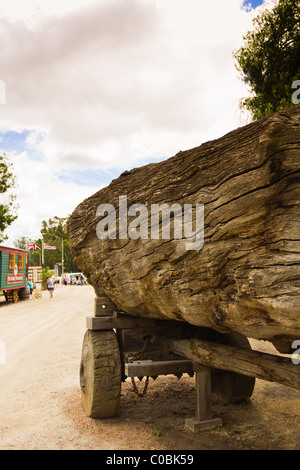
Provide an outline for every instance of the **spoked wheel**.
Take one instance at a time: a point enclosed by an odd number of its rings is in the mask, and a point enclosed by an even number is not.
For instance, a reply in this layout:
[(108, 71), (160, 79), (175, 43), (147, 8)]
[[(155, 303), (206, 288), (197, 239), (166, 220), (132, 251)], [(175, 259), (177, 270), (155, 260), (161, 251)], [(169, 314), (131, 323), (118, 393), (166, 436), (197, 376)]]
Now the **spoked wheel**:
[(87, 330), (84, 337), (82, 351), (82, 355), (80, 367), (80, 379), (82, 403), (87, 416), (94, 418), (108, 418), (116, 415), (119, 405), (121, 389), (121, 364), (119, 347), (115, 332), (113, 330), (99, 331), (95, 331)]
[[(253, 393), (255, 382), (255, 378), (229, 371), (217, 370), (212, 370), (211, 378), (212, 384), (212, 394), (225, 403), (236, 403), (249, 400)], [(252, 349), (247, 338), (235, 333), (229, 334), (218, 334), (215, 340), (221, 343), (240, 347), (246, 349)]]

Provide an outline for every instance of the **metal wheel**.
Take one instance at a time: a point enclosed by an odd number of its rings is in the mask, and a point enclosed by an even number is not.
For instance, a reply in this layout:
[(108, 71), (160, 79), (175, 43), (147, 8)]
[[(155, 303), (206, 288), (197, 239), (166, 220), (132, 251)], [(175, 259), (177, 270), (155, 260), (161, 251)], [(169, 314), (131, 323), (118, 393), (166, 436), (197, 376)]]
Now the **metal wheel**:
[[(229, 371), (217, 370), (212, 370), (211, 378), (212, 382), (212, 394), (225, 403), (236, 403), (249, 400), (253, 393), (255, 382), (255, 378)], [(238, 334), (232, 333), (230, 334), (217, 334), (217, 338), (214, 340), (221, 343), (240, 347), (246, 349), (252, 349), (247, 338)]]
[(115, 416), (119, 406), (121, 387), (121, 364), (119, 347), (116, 335), (113, 330), (101, 331), (95, 331), (87, 330), (84, 337), (82, 351), (82, 355), (80, 367), (80, 377), (81, 395), (83, 407), (87, 416), (94, 418), (107, 418)]

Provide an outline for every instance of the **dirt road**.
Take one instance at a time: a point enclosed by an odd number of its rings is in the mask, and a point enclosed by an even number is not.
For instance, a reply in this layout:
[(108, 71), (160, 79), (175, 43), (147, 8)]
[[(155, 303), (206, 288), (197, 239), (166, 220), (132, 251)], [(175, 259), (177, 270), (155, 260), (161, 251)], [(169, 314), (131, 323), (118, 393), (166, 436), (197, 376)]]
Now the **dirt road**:
[[(194, 380), (185, 374), (181, 380), (172, 376), (160, 377), (154, 382), (151, 378), (148, 393), (142, 398), (137, 398), (128, 379), (122, 386), (120, 413), (115, 418), (107, 420), (92, 420), (86, 417), (81, 406), (79, 382), (79, 369), (82, 341), (85, 330), (85, 317), (93, 314), (94, 291), (90, 286), (61, 286), (56, 289), (53, 299), (44, 291), (42, 299), (33, 299), (11, 304), (0, 302), (0, 344), (5, 344), (6, 364), (0, 364), (0, 450), (84, 449), (115, 450), (155, 449), (161, 450), (244, 449), (299, 449), (300, 419), (300, 392), (275, 384), (257, 380), (254, 393), (249, 404), (225, 406), (213, 400), (214, 415), (222, 418), (223, 428), (195, 435), (184, 428), (185, 417), (195, 416), (195, 397)], [(254, 342), (253, 347), (274, 353), (274, 349), (267, 343)]]

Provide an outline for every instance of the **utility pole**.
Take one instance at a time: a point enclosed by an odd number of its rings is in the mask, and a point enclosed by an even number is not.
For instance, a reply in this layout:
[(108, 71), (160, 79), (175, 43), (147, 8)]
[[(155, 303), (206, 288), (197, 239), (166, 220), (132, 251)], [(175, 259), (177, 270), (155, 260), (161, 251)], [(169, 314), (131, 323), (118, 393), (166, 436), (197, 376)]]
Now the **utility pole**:
[[(43, 236), (45, 235), (49, 235), (49, 236), (57, 238), (61, 240), (62, 248), (61, 246), (62, 258), (62, 276), (64, 272), (64, 247), (63, 243), (64, 239), (53, 234), (49, 234), (51, 233), (47, 234), (43, 234)], [(44, 243), (42, 238), (42, 264), (44, 267)]]

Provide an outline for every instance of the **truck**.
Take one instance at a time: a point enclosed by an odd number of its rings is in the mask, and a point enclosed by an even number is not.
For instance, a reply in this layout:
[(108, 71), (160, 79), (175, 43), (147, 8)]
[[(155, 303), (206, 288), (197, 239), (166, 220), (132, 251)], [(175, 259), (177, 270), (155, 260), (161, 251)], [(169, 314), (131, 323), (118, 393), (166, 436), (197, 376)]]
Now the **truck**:
[[(132, 377), (134, 390), (138, 390), (134, 380), (146, 377), (145, 388), (140, 394), (144, 395), (151, 377), (168, 374), (196, 373), (197, 413), (186, 425), (193, 430), (202, 430), (213, 425), (209, 399), (211, 393), (222, 401), (231, 403), (250, 400), (256, 379), (271, 381), (300, 390), (299, 348), (300, 326), (300, 214), (299, 210), (300, 174), (300, 106), (284, 110), (232, 131), (221, 138), (178, 153), (169, 159), (127, 171), (78, 205), (68, 219), (67, 228), (73, 261), (83, 272), (96, 294), (94, 316), (87, 317), (87, 329), (83, 342), (80, 378), (83, 406), (88, 416), (96, 418), (113, 417), (117, 411), (122, 381)], [(265, 353), (251, 349), (251, 339), (271, 342), (280, 355)]]

